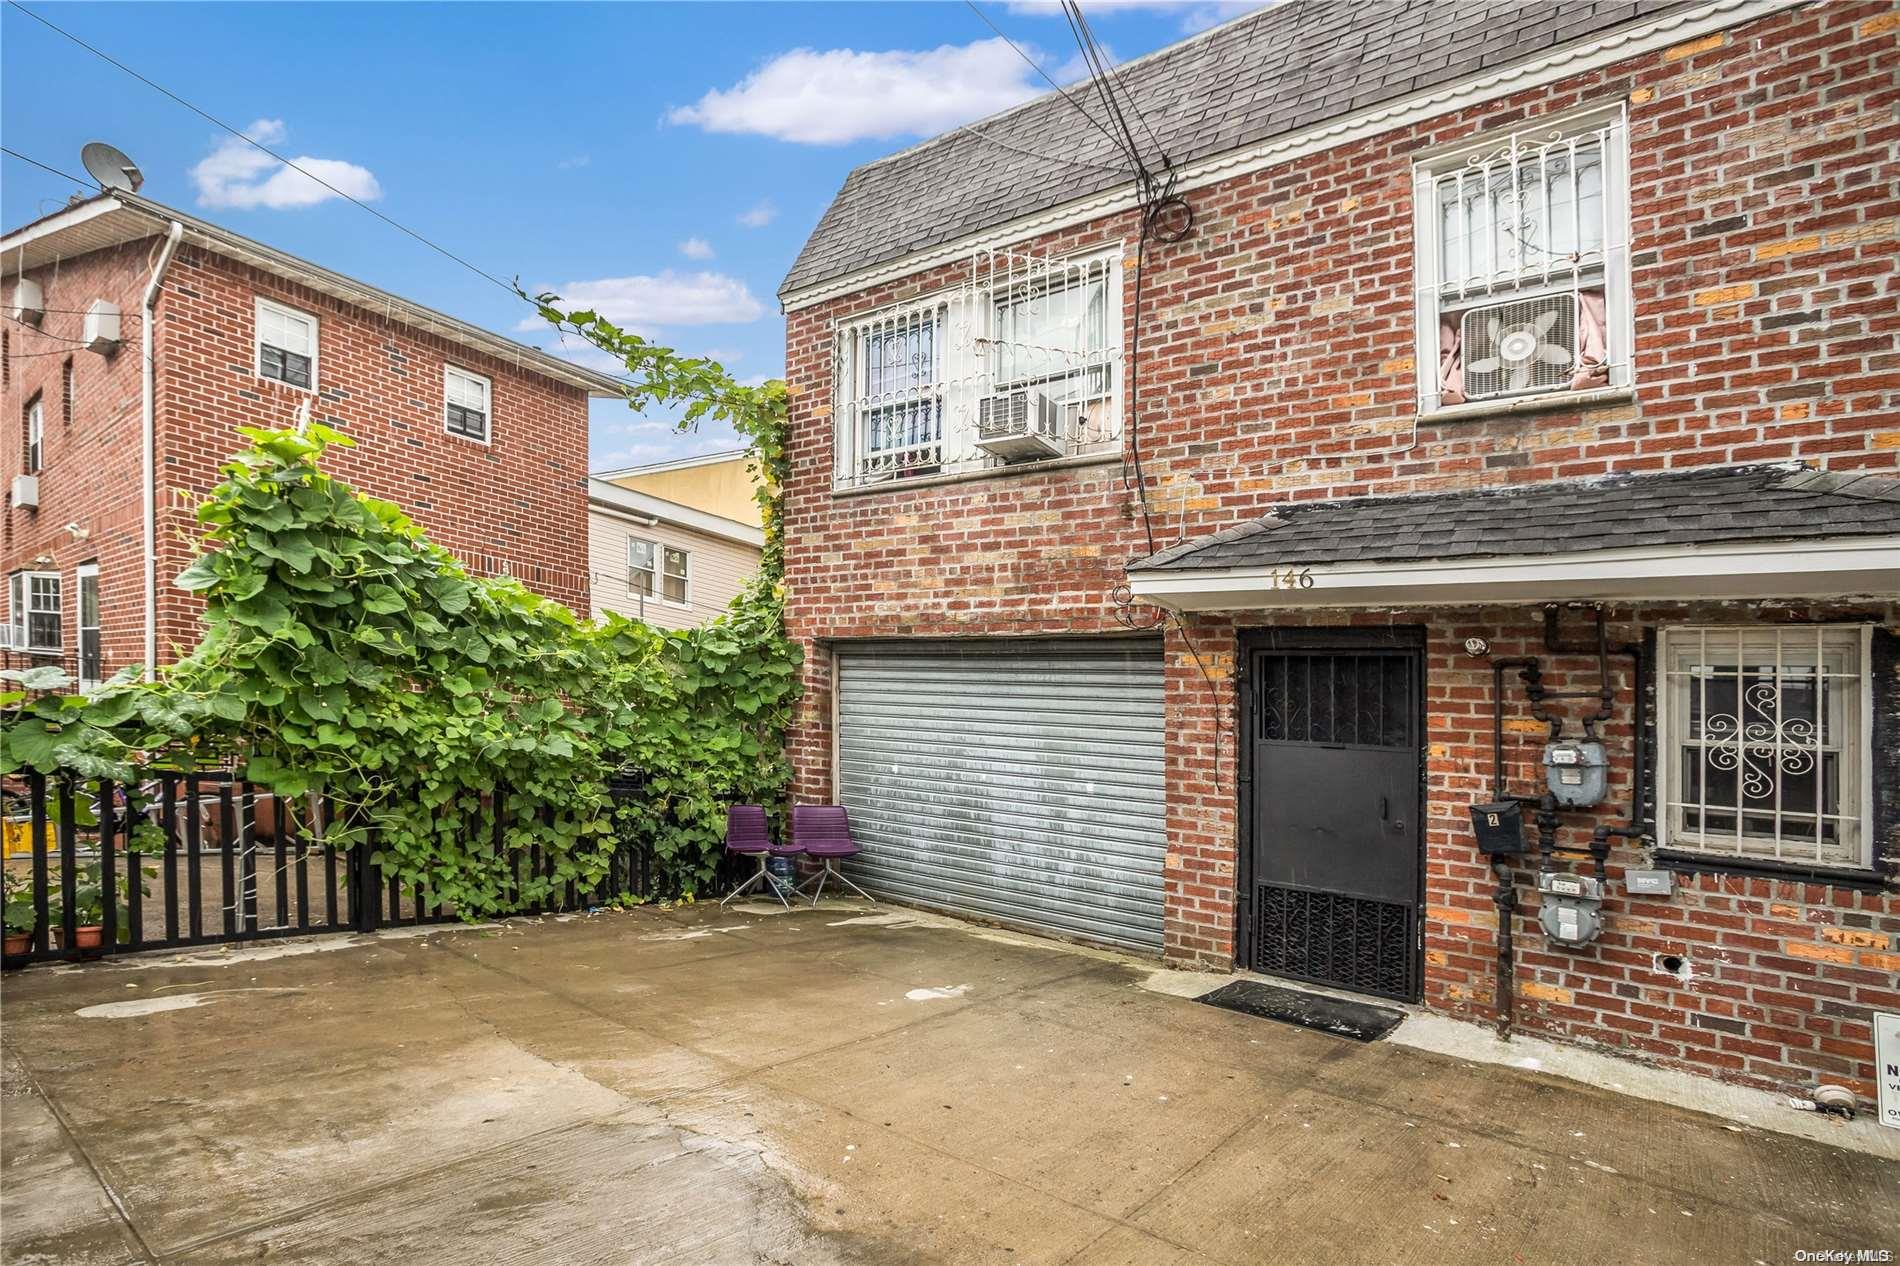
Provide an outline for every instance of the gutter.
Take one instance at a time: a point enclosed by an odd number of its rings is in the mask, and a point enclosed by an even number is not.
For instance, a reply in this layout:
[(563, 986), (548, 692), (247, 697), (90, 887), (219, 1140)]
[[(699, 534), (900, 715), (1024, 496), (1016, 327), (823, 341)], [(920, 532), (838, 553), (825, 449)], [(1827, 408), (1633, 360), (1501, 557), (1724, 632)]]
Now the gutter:
[(141, 302), (142, 347), (142, 415), (141, 419), (142, 499), (142, 540), (145, 602), (143, 640), (144, 679), (151, 682), (155, 678), (157, 650), (156, 459), (155, 450), (155, 361), (154, 310), (161, 284), (185, 229), (181, 221), (173, 219)]

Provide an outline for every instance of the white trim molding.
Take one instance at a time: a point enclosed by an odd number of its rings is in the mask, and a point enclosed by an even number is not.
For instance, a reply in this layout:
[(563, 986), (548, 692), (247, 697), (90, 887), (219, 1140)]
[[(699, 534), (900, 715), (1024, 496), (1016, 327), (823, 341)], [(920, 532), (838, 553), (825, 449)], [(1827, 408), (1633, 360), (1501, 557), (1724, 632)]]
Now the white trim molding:
[[(1609, 65), (1795, 7), (1808, 0), (1716, 0), (1693, 8), (1666, 13), (1574, 42), (1541, 55), (1185, 165), (1178, 174), (1178, 188), (1182, 193), (1276, 166), (1424, 120), (1601, 69)], [(789, 313), (950, 263), (982, 249), (1002, 247), (1035, 236), (1075, 226), (1133, 208), (1139, 203), (1138, 188), (1133, 182), (890, 261), (781, 293), (781, 309)]]
[(1558, 554), (1380, 563), (1350, 563), (1304, 567), (1292, 563), (1257, 568), (1212, 570), (1130, 570), (1133, 597), (1175, 611), (1392, 607), (1437, 607), (1572, 600), (1721, 600), (1900, 597), (1900, 536), (1870, 536), (1771, 542), (1734, 542), (1692, 547), (1653, 547)]

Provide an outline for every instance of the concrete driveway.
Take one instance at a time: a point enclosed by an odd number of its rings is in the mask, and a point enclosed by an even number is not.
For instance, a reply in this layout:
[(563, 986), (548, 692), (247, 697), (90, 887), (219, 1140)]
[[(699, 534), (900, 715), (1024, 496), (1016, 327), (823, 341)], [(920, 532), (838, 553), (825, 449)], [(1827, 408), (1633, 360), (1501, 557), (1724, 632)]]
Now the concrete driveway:
[(1780, 1263), (1804, 1249), (1900, 1248), (1900, 1164), (1512, 1069), (1478, 1066), (1387, 1043), (1359, 1044), (1150, 992), (1145, 965), (1016, 936), (838, 904), (789, 916), (693, 909), (299, 943), (16, 974), (5, 981), (0, 1230), (6, 1262), (1048, 1262), (1156, 1264), (1213, 1262)]

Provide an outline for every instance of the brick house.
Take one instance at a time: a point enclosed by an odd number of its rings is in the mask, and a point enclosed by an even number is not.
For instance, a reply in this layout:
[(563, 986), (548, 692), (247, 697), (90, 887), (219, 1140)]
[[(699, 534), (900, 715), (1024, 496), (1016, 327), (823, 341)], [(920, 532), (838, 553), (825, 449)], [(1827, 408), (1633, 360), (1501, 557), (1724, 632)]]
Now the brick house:
[(508, 575), (585, 612), (588, 398), (620, 394), (612, 380), (122, 190), (69, 205), (0, 239), (6, 277), (0, 485), (6, 492), (0, 564), (8, 578), (5, 662), (12, 668), (57, 662), (88, 682), (131, 664), (165, 662), (197, 642), (197, 604), (169, 583), (194, 553), (196, 498), (216, 482), (219, 464), (244, 443), (236, 427), (294, 425), (301, 412), (348, 433), (357, 446), (332, 453), (328, 468), (362, 491), (397, 502), (476, 572)]
[(1224, 969), (1235, 963), (1772, 1088), (1836, 1082), (1873, 1095), (1875, 1014), (1900, 1012), (1900, 129), (1894, 118), (1900, 13), (1889, 3), (1353, 5), (1290, 0), (1119, 68), (1134, 147), (1157, 178), (1144, 194), (1092, 91), (1043, 98), (853, 171), (784, 282), (793, 469), (786, 489), (788, 625), (809, 650), (795, 745), (798, 799), (845, 803), (867, 851), (858, 876), (887, 896)]

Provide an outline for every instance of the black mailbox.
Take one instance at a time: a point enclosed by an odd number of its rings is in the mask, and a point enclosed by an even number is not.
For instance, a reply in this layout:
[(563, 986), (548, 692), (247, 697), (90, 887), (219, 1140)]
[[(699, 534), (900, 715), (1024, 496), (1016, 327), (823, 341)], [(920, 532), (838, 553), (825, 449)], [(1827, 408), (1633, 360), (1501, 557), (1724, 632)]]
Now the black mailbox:
[(1470, 809), (1476, 839), (1481, 852), (1487, 855), (1521, 854), (1526, 851), (1524, 842), (1521, 803), (1514, 801), (1473, 804)]

